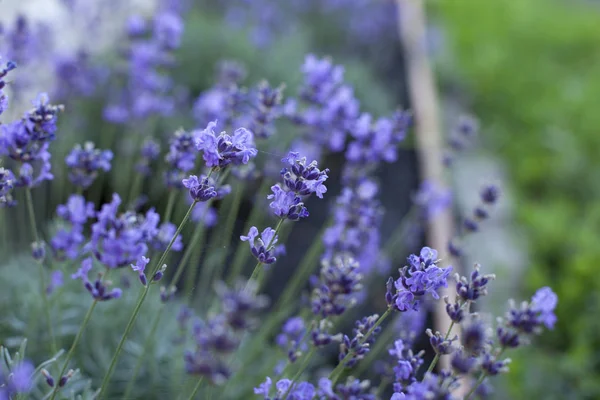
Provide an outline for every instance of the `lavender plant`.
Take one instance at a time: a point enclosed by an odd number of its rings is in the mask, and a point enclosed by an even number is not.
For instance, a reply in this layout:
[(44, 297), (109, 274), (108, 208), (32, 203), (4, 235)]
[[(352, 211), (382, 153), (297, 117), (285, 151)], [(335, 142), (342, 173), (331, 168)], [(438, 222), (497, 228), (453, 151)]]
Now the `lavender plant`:
[[(309, 53), (299, 67), (300, 84), (273, 85), (262, 79), (245, 87), (246, 72), (240, 63), (229, 61), (219, 63), (217, 82), (194, 99), (178, 97), (173, 73), (184, 27), (181, 9), (164, 2), (151, 20), (135, 15), (127, 20), (123, 40), (127, 48), (118, 65), (106, 75), (108, 91), (102, 99), (102, 116), (115, 128), (95, 144), (84, 136), (64, 155), (54, 150), (55, 142), (68, 142), (67, 125), (58, 125), (59, 118), (75, 118), (68, 107), (51, 103), (49, 95), (39, 94), (31, 109), (12, 122), (4, 122), (9, 98), (6, 92), (18, 64), (9, 60), (0, 67), (0, 151), (0, 204), (4, 211), (27, 214), (30, 250), (8, 255), (0, 281), (11, 283), (0, 291), (2, 304), (22, 304), (6, 310), (1, 330), (0, 399), (218, 398), (311, 399), (443, 399), (484, 397), (492, 377), (508, 371), (509, 362), (504, 353), (521, 346), (555, 324), (556, 295), (545, 286), (519, 306), (512, 302), (506, 315), (493, 324), (474, 309), (495, 276), (481, 273), (478, 265), (467, 278), (438, 256), (443, 252), (406, 241), (407, 263), (385, 281), (402, 249), (391, 249), (380, 232), (386, 215), (379, 172), (399, 159), (399, 147), (409, 134), (411, 112), (403, 109), (378, 118), (366, 111), (341, 65)], [(72, 59), (61, 59), (56, 71), (66, 86), (56, 96), (70, 100), (91, 96), (99, 79), (84, 52)], [(421, 229), (449, 204), (449, 193), (426, 182), (412, 199), (418, 217), (410, 222)], [(481, 191), (481, 204), (464, 220), (458, 236), (479, 231), (500, 196), (500, 188), (490, 184)], [(55, 183), (54, 170), (65, 171), (70, 192), (48, 218), (35, 210), (45, 188)], [(434, 301), (444, 301), (452, 324), (446, 333), (424, 328), (424, 320)], [(319, 207), (329, 210), (311, 244), (304, 247), (295, 231), (319, 214)], [(182, 101), (189, 113), (185, 127), (161, 132)], [(13, 39), (27, 39), (24, 22), (19, 19)], [(452, 370), (435, 370), (440, 357), (449, 357)], [(457, 241), (451, 241), (445, 254), (461, 256)], [(286, 248), (305, 253), (299, 263), (287, 255)], [(474, 130), (472, 121), (463, 121), (463, 140)], [(289, 271), (289, 280), (273, 282), (280, 270)], [(454, 278), (454, 295), (439, 296)], [(418, 352), (419, 340), (428, 337), (430, 348)], [(7, 55), (31, 64), (26, 56), (12, 51)], [(119, 176), (126, 175), (124, 187), (114, 184)], [(449, 142), (458, 157), (459, 140)], [(25, 357), (26, 344), (33, 348), (31, 359)], [(374, 307), (360, 307), (375, 297)]]

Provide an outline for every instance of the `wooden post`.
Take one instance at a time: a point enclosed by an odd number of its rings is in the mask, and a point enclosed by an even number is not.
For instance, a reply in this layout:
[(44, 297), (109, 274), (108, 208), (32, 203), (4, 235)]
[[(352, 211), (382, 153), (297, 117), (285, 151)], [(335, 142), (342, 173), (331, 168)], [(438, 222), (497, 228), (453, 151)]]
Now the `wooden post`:
[[(432, 181), (444, 188), (443, 143), (438, 105), (438, 100), (433, 70), (427, 53), (426, 30), (426, 19), (423, 0), (396, 0), (398, 16), (398, 33), (403, 46), (412, 111), (414, 116), (414, 124), (417, 152), (422, 179)], [(449, 241), (453, 234), (453, 227), (451, 210), (447, 209), (435, 218), (435, 222), (428, 225), (427, 234), (427, 242), (430, 247), (435, 248), (446, 262), (452, 261), (447, 249)], [(448, 329), (451, 322), (445, 311), (445, 305), (444, 301), (437, 301), (434, 318), (435, 329), (444, 334)], [(438, 365), (442, 368), (449, 368), (449, 357), (441, 357)], [(453, 300), (453, 290), (446, 290), (441, 295), (448, 295)]]

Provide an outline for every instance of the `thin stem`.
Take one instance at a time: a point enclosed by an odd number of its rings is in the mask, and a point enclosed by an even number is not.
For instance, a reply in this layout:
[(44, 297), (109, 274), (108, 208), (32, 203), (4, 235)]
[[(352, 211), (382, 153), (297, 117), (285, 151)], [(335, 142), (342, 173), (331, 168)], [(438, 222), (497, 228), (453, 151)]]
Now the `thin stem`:
[(204, 231), (204, 226), (202, 222), (198, 222), (188, 245), (185, 250), (181, 260), (178, 265), (178, 266), (169, 286), (172, 287), (176, 286), (182, 273), (190, 258), (195, 247), (196, 249), (195, 244), (200, 241), (203, 235)]
[(200, 264), (206, 243), (204, 239), (206, 231), (203, 227), (197, 241), (199, 245), (194, 247), (189, 261), (190, 267), (188, 268), (185, 280), (184, 291), (186, 298), (186, 303), (190, 304), (194, 302), (194, 295), (201, 295), (200, 291), (196, 291), (197, 276), (200, 268)]
[[(248, 284), (252, 281), (257, 281), (256, 291), (260, 290), (261, 283), (261, 279), (258, 279), (259, 273), (263, 270), (262, 263), (259, 261), (254, 268), (247, 285), (246, 284), (246, 289), (248, 289)], [(266, 250), (267, 252), (271, 250), (274, 241), (278, 234), (285, 219), (281, 218), (279, 221), (275, 229), (275, 232), (268, 244), (267, 243)]]
[(167, 204), (165, 210), (164, 218), (164, 222), (170, 222), (175, 203), (177, 192), (177, 190), (172, 189), (169, 193)]
[[(43, 263), (39, 261), (40, 289), (43, 299), (43, 306), (47, 325), (48, 333), (50, 337), (51, 346), (51, 350), (54, 355), (57, 351), (57, 346), (53, 331), (52, 322), (50, 312), (50, 306), (46, 289), (46, 278)], [(25, 189), (26, 201), (30, 222), (30, 227), (36, 246), (41, 245), (37, 228), (34, 208), (31, 191), (31, 188)]]
[(200, 388), (204, 377), (201, 377), (196, 384), (192, 392), (188, 398), (188, 400), (193, 400), (195, 396)]
[[(481, 384), (487, 376), (487, 372), (481, 372), (481, 373), (477, 380), (469, 392), (465, 395), (464, 400), (469, 400), (470, 397), (475, 393), (477, 389)], [(500, 357), (503, 353), (505, 350), (505, 348), (502, 348), (496, 356), (496, 359)]]
[[(432, 372), (440, 358), (440, 354), (438, 353), (437, 352), (434, 358), (430, 364), (429, 367), (426, 372), (428, 373)], [(456, 322), (452, 321), (446, 333), (444, 340), (447, 340)]]
[(325, 224), (314, 240), (302, 259), (295, 271), (291, 279), (289, 279), (287, 284), (279, 301), (278, 302), (282, 307), (289, 304), (292, 301), (297, 298), (298, 292), (303, 285), (304, 285), (311, 274), (317, 267), (319, 263), (318, 259), (323, 250), (323, 242), (321, 239), (323, 233), (329, 224)]
[[(99, 301), (95, 299), (89, 308), (80, 327), (72, 344), (68, 352), (64, 363), (58, 376), (58, 380), (63, 376), (66, 371), (69, 362), (73, 355), (75, 349), (85, 329), (89, 322), (95, 307), (98, 302)], [(59, 389), (59, 385), (55, 385), (54, 389), (50, 398), (50, 400), (54, 400), (57, 393)]]
[(375, 392), (376, 396), (380, 396), (381, 394), (384, 390), (386, 386), (390, 384), (390, 379), (384, 377), (381, 381), (378, 387)]
[(301, 375), (306, 369), (310, 360), (314, 354), (316, 348), (314, 345), (309, 352), (305, 357), (299, 369), (294, 376), (287, 390), (281, 400), (285, 400), (293, 388), (293, 386), (297, 379), (299, 379)]
[(36, 245), (39, 241), (39, 239), (38, 232), (35, 217), (33, 202), (30, 188), (27, 188), (25, 191), (27, 208), (28, 210), (30, 221), (30, 226), (32, 234), (36, 243)]
[(144, 178), (144, 174), (136, 173), (132, 183), (130, 187), (129, 198), (128, 196), (129, 203), (133, 205), (134, 202), (141, 192)]
[(224, 265), (228, 254), (228, 247), (234, 228), (242, 201), (245, 188), (245, 184), (240, 184), (234, 194), (228, 208), (228, 214), (220, 236), (220, 249), (222, 250), (216, 262), (216, 265)]
[(353, 373), (356, 376), (361, 376), (364, 371), (371, 366), (371, 360), (377, 359), (381, 352), (385, 350), (387, 346), (391, 341), (397, 334), (397, 330), (393, 323), (389, 324), (383, 329), (374, 345), (370, 349), (364, 360), (359, 363), (356, 369)]
[[(242, 274), (246, 262), (250, 256), (249, 252), (245, 251), (244, 247), (246, 247), (247, 243), (239, 241), (235, 251), (235, 255), (232, 264), (232, 266), (228, 274), (227, 281), (229, 284), (233, 284), (236, 279)], [(255, 204), (251, 211), (246, 224), (245, 224), (243, 232), (248, 232), (251, 226), (257, 225), (263, 213), (263, 207), (258, 206)], [(258, 191), (255, 199), (255, 203), (266, 196), (266, 193), (271, 185), (265, 179)]]
[(40, 290), (43, 296), (45, 319), (46, 317), (48, 333), (50, 337), (51, 345), (51, 349), (53, 354), (57, 352), (57, 345), (53, 330), (52, 321), (50, 311), (50, 302), (49, 304), (47, 289), (46, 284), (44, 267), (42, 263), (39, 263), (40, 286)]
[[(354, 356), (354, 351), (351, 350), (338, 364), (334, 370), (330, 373), (329, 377), (332, 382), (332, 385), (335, 385), (342, 373), (345, 365), (345, 361), (350, 357)], [(375, 330), (392, 312), (392, 308), (388, 308), (383, 315), (381, 315), (374, 325), (370, 328), (360, 342), (361, 345), (366, 342), (371, 335)]]
[[(115, 352), (113, 355), (109, 368), (104, 378), (97, 398), (101, 399), (106, 389), (125, 341), (131, 330), (139, 314), (142, 305), (151, 287), (150, 281), (144, 288), (135, 307)], [(197, 202), (195, 199), (180, 224), (170, 242), (156, 265), (150, 276), (150, 280), (162, 266), (174, 242), (189, 219)]]
[(132, 375), (129, 379), (129, 382), (124, 394), (123, 399), (129, 399), (137, 378), (145, 359), (145, 355), (149, 352), (152, 341), (158, 326), (161, 319), (162, 313), (165, 309), (164, 304), (161, 303), (161, 305), (158, 311), (155, 316), (155, 320), (143, 346), (142, 351), (138, 358), (138, 361), (135, 367)]
[[(438, 353), (437, 352), (429, 367), (426, 372), (432, 372), (433, 370), (440, 358), (440, 354)], [(452, 320), (445, 335), (444, 340), (447, 340), (450, 335), (455, 324), (456, 323)], [(460, 309), (462, 309), (466, 304), (467, 308), (467, 312), (468, 311), (470, 303), (469, 301), (465, 301), (461, 304), (460, 305)]]

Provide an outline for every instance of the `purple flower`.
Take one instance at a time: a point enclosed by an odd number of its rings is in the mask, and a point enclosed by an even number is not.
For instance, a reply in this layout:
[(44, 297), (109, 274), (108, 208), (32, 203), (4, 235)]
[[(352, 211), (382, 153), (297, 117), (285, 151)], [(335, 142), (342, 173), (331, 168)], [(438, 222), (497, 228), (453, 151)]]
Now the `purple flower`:
[(2, 91), (6, 85), (4, 79), (9, 72), (16, 68), (16, 63), (12, 62), (13, 61), (8, 61), (4, 66), (0, 67), (0, 115), (7, 109), (8, 105), (8, 99), (7, 95)]
[(94, 65), (89, 53), (85, 49), (80, 49), (74, 53), (64, 54), (56, 57), (54, 61), (54, 74), (56, 81), (52, 93), (54, 97), (65, 101), (71, 98), (90, 97), (96, 92), (97, 87), (103, 84), (108, 76), (108, 69)]
[(343, 81), (344, 75), (344, 67), (333, 65), (330, 58), (326, 58), (318, 59), (314, 54), (307, 55), (303, 64), (301, 70), (304, 75), (304, 84), (301, 91), (302, 98), (310, 102), (322, 104)]
[(249, 231), (248, 236), (240, 236), (241, 241), (248, 241), (250, 245), (252, 253), (259, 262), (265, 264), (271, 264), (275, 262), (276, 258), (272, 253), (274, 246), (277, 242), (278, 237), (275, 233), (275, 230), (269, 227), (264, 230), (261, 234), (261, 237), (257, 239), (259, 233), (256, 227), (252, 226)]
[(338, 257), (331, 261), (323, 260), (318, 284), (313, 291), (312, 298), (312, 312), (325, 318), (336, 315), (340, 315), (349, 307), (354, 303), (353, 296), (362, 289), (362, 276), (358, 271), (359, 265), (352, 259)]
[(19, 176), (14, 185), (20, 187), (35, 187), (45, 180), (52, 180), (50, 160), (51, 156), (48, 150), (49, 144), (55, 137), (57, 114), (64, 107), (49, 104), (48, 95), (40, 94), (34, 103), (34, 108), (25, 114), (21, 120), (8, 124), (0, 124), (0, 155), (6, 155), (18, 162), (22, 163), (19, 172)]
[(289, 190), (300, 196), (305, 196), (314, 193), (321, 199), (327, 190), (324, 184), (328, 177), (328, 168), (320, 172), (317, 162), (313, 161), (307, 165), (305, 157), (300, 158), (299, 153), (291, 151), (287, 156), (282, 159), (283, 162), (288, 164), (292, 167), (282, 169), (281, 174), (285, 184)]
[(548, 287), (543, 287), (535, 293), (531, 300), (531, 309), (536, 312), (539, 312), (539, 316), (540, 320), (547, 328), (552, 329), (556, 321), (556, 316), (554, 312), (558, 302), (558, 296)]
[(393, 368), (395, 381), (393, 390), (400, 391), (416, 379), (416, 375), (419, 369), (424, 362), (423, 358), (424, 352), (421, 352), (415, 355), (412, 351), (408, 345), (407, 347), (403, 340), (399, 339), (394, 342), (394, 347), (388, 350), (389, 354), (394, 357), (395, 364)]
[(368, 400), (375, 400), (379, 398), (374, 392), (374, 388), (371, 388), (371, 383), (367, 380), (360, 381), (360, 380), (350, 376), (346, 380), (345, 382), (337, 385), (335, 389), (339, 396), (326, 397), (327, 400), (353, 399)]
[(227, 380), (232, 373), (229, 364), (228, 355), (237, 349), (240, 341), (240, 335), (245, 329), (255, 326), (257, 322), (256, 314), (268, 304), (265, 296), (255, 295), (253, 290), (248, 290), (241, 282), (238, 286), (230, 289), (221, 283), (216, 286), (219, 303), (222, 307), (222, 312), (213, 316), (207, 321), (199, 321), (194, 325), (193, 333), (196, 344), (194, 351), (187, 351), (184, 356), (186, 371), (191, 374), (209, 377), (212, 382), (219, 384)]
[(450, 354), (454, 352), (456, 348), (452, 343), (458, 339), (457, 335), (450, 339), (446, 339), (441, 333), (436, 331), (434, 335), (431, 329), (427, 329), (426, 332), (430, 339), (430, 344), (434, 350), (438, 354), (445, 355)]
[(536, 292), (529, 303), (524, 302), (519, 309), (513, 305), (507, 314), (506, 319), (506, 324), (520, 333), (525, 334), (540, 333), (542, 324), (552, 330), (556, 321), (556, 316), (554, 313), (558, 300), (556, 294), (548, 287), (543, 287)]
[(55, 289), (63, 285), (64, 284), (63, 273), (63, 272), (59, 270), (56, 270), (51, 273), (50, 278), (50, 282), (46, 290), (48, 295), (49, 294), (53, 293)]
[[(170, 242), (177, 231), (177, 227), (173, 224), (169, 222), (163, 222), (160, 226), (157, 234), (152, 242), (152, 245), (154, 249), (162, 252), (165, 251)], [(171, 250), (178, 252), (183, 249), (183, 244), (181, 235), (178, 235), (172, 245)]]
[(181, 129), (175, 132), (169, 141), (169, 152), (166, 156), (165, 159), (171, 168), (180, 170), (183, 172), (187, 172), (191, 170), (195, 167), (196, 157), (196, 153), (194, 150), (194, 137), (193, 133), (187, 132)]
[(59, 205), (57, 208), (57, 215), (64, 220), (69, 222), (74, 225), (82, 225), (86, 223), (88, 219), (95, 216), (94, 206), (92, 202), (86, 202), (84, 197), (80, 195), (71, 195), (65, 205)]
[(82, 261), (79, 269), (76, 273), (72, 275), (72, 279), (80, 279), (83, 283), (85, 287), (95, 300), (102, 301), (107, 301), (113, 299), (120, 298), (122, 294), (121, 288), (114, 288), (109, 291), (108, 283), (103, 281), (102, 276), (100, 274), (93, 283), (89, 281), (88, 275), (93, 266), (93, 259), (89, 257)]
[(392, 398), (393, 399), (413, 400), (436, 399), (446, 399), (450, 400), (455, 398), (451, 395), (451, 391), (454, 389), (455, 383), (458, 378), (456, 377), (427, 373), (421, 382), (415, 380), (411, 383), (401, 389), (400, 393), (395, 393)]
[(495, 204), (500, 196), (500, 189), (497, 185), (490, 184), (483, 187), (480, 193), (481, 200), (486, 204)]
[(33, 385), (33, 381), (32, 379), (34, 374), (35, 368), (31, 362), (27, 361), (23, 361), (16, 365), (12, 367), (12, 379), (11, 383), (13, 388), (15, 392), (20, 393), (28, 393), (32, 389)]
[[(216, 211), (214, 207), (209, 207), (209, 203), (200, 203), (195, 206), (192, 212), (191, 218), (193, 222), (202, 223), (208, 228), (215, 226), (218, 220), (218, 216)], [(190, 203), (190, 205), (193, 200), (190, 198), (188, 198)]]
[(149, 176), (151, 173), (151, 163), (159, 157), (160, 151), (160, 144), (156, 141), (152, 139), (146, 139), (142, 145), (140, 152), (140, 158), (136, 164), (136, 171), (144, 175), (145, 176)]
[(158, 13), (154, 21), (154, 36), (157, 42), (163, 47), (170, 50), (175, 49), (179, 47), (184, 28), (183, 22), (180, 16), (172, 12), (163, 12)]
[(479, 297), (487, 295), (487, 285), (491, 280), (495, 279), (495, 274), (489, 274), (483, 275), (479, 272), (480, 266), (476, 264), (473, 271), (470, 276), (470, 281), (465, 277), (460, 277), (456, 275), (457, 280), (456, 289), (457, 295), (464, 301), (473, 301), (478, 299)]
[(418, 208), (420, 216), (426, 221), (430, 221), (450, 206), (452, 199), (452, 194), (450, 190), (445, 190), (432, 181), (423, 181), (420, 186), (417, 192), (413, 198), (413, 202)]
[(249, 128), (256, 137), (265, 139), (271, 137), (275, 131), (274, 120), (281, 115), (280, 107), (282, 100), (282, 95), (283, 87), (273, 88), (266, 81), (262, 81), (256, 89), (256, 95), (252, 102), (253, 104), (252, 116), (250, 120)]
[(111, 167), (110, 163), (113, 157), (112, 151), (96, 149), (92, 142), (86, 142), (83, 147), (77, 144), (64, 160), (69, 168), (69, 178), (72, 183), (85, 189), (89, 187), (95, 180), (100, 170), (109, 171)]
[(189, 189), (189, 192), (192, 199), (197, 202), (205, 202), (212, 198), (217, 197), (217, 192), (213, 183), (212, 180), (203, 175), (198, 180), (198, 177), (194, 175), (190, 175), (188, 179), (182, 179), (183, 186)]
[(234, 131), (233, 137), (223, 132), (217, 136), (214, 132), (217, 122), (215, 121), (209, 123), (207, 127), (203, 131), (195, 132), (195, 142), (197, 150), (202, 151), (205, 162), (208, 167), (224, 167), (231, 163), (234, 165), (247, 164), (250, 160), (256, 156), (258, 152), (254, 146), (252, 133), (248, 130), (244, 128), (240, 128)]
[(265, 400), (269, 399), (269, 395), (270, 389), (272, 385), (272, 381), (270, 377), (266, 377), (266, 378), (265, 382), (261, 383), (258, 387), (254, 388), (254, 394), (261, 395), (263, 396)]
[(289, 361), (294, 363), (302, 353), (307, 348), (306, 343), (302, 343), (302, 339), (306, 331), (304, 320), (300, 317), (292, 317), (286, 321), (282, 328), (282, 332), (276, 338), (277, 345), (287, 352)]
[(273, 193), (267, 196), (267, 199), (272, 200), (270, 203), (270, 207), (275, 215), (281, 218), (285, 218), (294, 221), (308, 217), (309, 214), (300, 197), (293, 192), (286, 191), (278, 185), (273, 185), (271, 189)]
[(138, 15), (132, 15), (127, 18), (126, 23), (126, 29), (129, 36), (133, 38), (142, 36), (146, 33), (148, 28), (146, 20), (142, 16)]
[(226, 320), (230, 328), (236, 331), (248, 329), (256, 325), (257, 321), (255, 314), (266, 307), (268, 303), (267, 297), (262, 295), (258, 295), (242, 289), (242, 287), (230, 288), (221, 283), (214, 286), (222, 308), (222, 315)]
[[(409, 265), (404, 267), (399, 270), (400, 276), (395, 282), (391, 279), (387, 282), (386, 300), (390, 307), (394, 307), (397, 311), (417, 310), (418, 306), (418, 300), (426, 294), (431, 294), (433, 298), (438, 299), (438, 289), (442, 287), (447, 287), (447, 280), (452, 270), (452, 267), (441, 268), (437, 267), (437, 251), (428, 247), (424, 247), (421, 251), (420, 256), (412, 255), (407, 258)], [(394, 293), (392, 286), (396, 288)]]
[(8, 169), (0, 167), (0, 208), (11, 207), (16, 204), (13, 198), (12, 193), (15, 183), (15, 178), (13, 173)]
[(142, 256), (146, 255), (148, 249), (147, 242), (151, 241), (158, 233), (159, 216), (152, 208), (144, 215), (138, 215), (130, 211), (121, 215), (117, 215), (118, 209), (122, 199), (114, 193), (112, 203), (104, 204), (97, 216), (97, 222), (92, 225), (91, 242), (85, 247), (93, 252), (96, 258), (109, 268), (118, 268), (127, 266), (136, 261)]
[(356, 321), (356, 326), (353, 330), (354, 337), (351, 339), (344, 334), (342, 342), (340, 345), (340, 352), (338, 357), (339, 361), (344, 363), (347, 368), (353, 368), (359, 360), (363, 359), (370, 350), (370, 346), (374, 343), (377, 334), (381, 331), (381, 327), (376, 327), (365, 341), (365, 336), (375, 324), (379, 318), (379, 314), (375, 314)]
[(137, 261), (136, 264), (131, 264), (133, 271), (138, 272), (141, 283), (145, 286), (147, 285), (147, 278), (145, 274), (145, 268), (149, 262), (149, 258), (142, 256), (140, 256)]

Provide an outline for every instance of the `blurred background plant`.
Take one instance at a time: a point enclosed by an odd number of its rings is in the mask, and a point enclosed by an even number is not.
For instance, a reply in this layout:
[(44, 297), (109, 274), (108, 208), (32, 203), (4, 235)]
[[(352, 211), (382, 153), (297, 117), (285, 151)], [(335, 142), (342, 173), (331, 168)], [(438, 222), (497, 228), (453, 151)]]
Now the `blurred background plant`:
[(534, 288), (542, 282), (552, 282), (561, 300), (558, 328), (542, 340), (543, 351), (522, 352), (512, 365), (521, 372), (507, 377), (514, 397), (541, 396), (545, 398), (596, 398), (600, 395), (599, 342), (595, 332), (598, 326), (596, 317), (600, 306), (598, 294), (600, 280), (596, 272), (596, 262), (600, 257), (600, 250), (596, 243), (599, 230), (599, 204), (600, 189), (596, 172), (600, 166), (597, 155), (600, 150), (600, 116), (596, 111), (600, 86), (597, 69), (600, 64), (600, 53), (595, 50), (600, 42), (600, 27), (597, 23), (600, 3), (590, 1), (546, 1), (529, 0), (498, 2), (462, 1), (458, 2), (444, 1), (431, 2), (432, 19), (443, 27), (446, 50), (437, 61), (441, 87), (453, 101), (457, 101), (469, 108), (483, 121), (485, 147), (500, 156), (507, 167), (514, 199), (516, 220), (527, 243), (527, 262), (518, 289)]
[[(56, 17), (78, 22), (80, 29), (95, 28), (80, 38), (64, 34), (62, 25), (34, 14), (3, 17), (0, 54), (20, 63), (11, 77), (14, 115), (3, 114), (7, 121), (29, 107), (30, 92), (47, 88), (52, 99), (65, 104), (67, 111), (60, 118), (60, 139), (52, 146), (54, 183), (36, 189), (35, 206), (47, 237), (57, 229), (53, 220), (56, 208), (73, 192), (63, 160), (77, 142), (92, 141), (101, 149), (111, 147), (118, 162), (86, 192), (98, 204), (108, 201), (114, 190), (131, 202), (133, 159), (140, 143), (131, 130), (153, 132), (166, 149), (166, 139), (179, 127), (191, 128), (201, 124), (194, 120), (194, 102), (217, 83), (219, 61), (235, 60), (248, 71), (241, 84), (250, 88), (265, 78), (273, 87), (285, 82), (284, 97), (293, 96), (302, 80), (301, 66), (306, 54), (328, 55), (345, 68), (345, 81), (352, 86), (362, 110), (380, 117), (408, 104), (402, 49), (398, 37), (395, 3), (391, 0), (263, 1), (127, 2), (70, 0), (48, 6)], [(494, 273), (518, 273), (517, 286), (499, 298), (517, 297), (547, 283), (554, 287), (561, 300), (557, 329), (542, 340), (542, 344), (513, 355), (513, 372), (497, 390), (497, 398), (534, 396), (592, 398), (599, 396), (595, 313), (600, 306), (597, 294), (599, 282), (594, 273), (595, 247), (597, 184), (592, 179), (599, 142), (593, 97), (600, 83), (594, 74), (600, 30), (594, 20), (599, 11), (594, 3), (538, 0), (495, 2), (466, 1), (427, 1), (432, 15), (427, 46), (435, 60), (448, 121), (446, 131), (450, 133), (462, 111), (470, 110), (481, 119), (480, 140), (505, 169), (519, 229), (527, 239), (527, 262), (523, 271), (502, 264), (492, 256), (476, 259)], [(173, 109), (170, 115), (124, 126), (106, 121), (107, 106), (121, 102), (119, 89), (131, 82), (126, 27), (132, 28), (128, 17), (136, 13), (151, 18), (157, 10), (173, 9), (185, 16), (185, 30), (179, 47), (172, 52), (176, 64), (165, 69), (172, 82)], [(47, 358), (48, 337), (37, 317), (43, 313), (41, 299), (30, 295), (40, 286), (21, 253), (28, 251), (31, 239), (23, 206), (0, 216), (0, 245), (9, 262), (2, 269), (0, 336), (8, 347), (17, 348), (24, 334), (38, 339), (29, 341), (27, 355), (38, 362)], [(168, 398), (176, 390), (183, 365), (169, 354), (164, 337), (175, 340), (180, 332), (177, 318), (183, 299), (168, 303), (156, 336), (145, 336), (151, 327), (136, 325), (116, 371), (112, 391), (122, 393), (141, 354), (152, 348), (154, 364), (144, 368), (131, 394), (139, 399)], [(103, 305), (102, 317), (91, 322), (81, 346), (90, 350), (73, 358), (93, 387), (98, 387), (127, 320), (117, 308), (133, 309), (136, 297), (126, 292), (120, 303)], [(376, 173), (384, 189), (381, 200), (387, 213), (381, 224), (381, 237), (389, 236), (408, 212), (419, 181), (416, 158), (410, 138), (401, 145), (399, 159)], [(253, 195), (259, 185), (243, 187), (240, 213), (234, 221), (206, 230), (203, 268), (210, 270), (236, 250), (239, 236), (252, 216)], [(87, 309), (88, 293), (76, 290), (78, 283), (69, 282), (60, 289), (69, 294), (53, 305), (59, 347), (68, 348)], [(295, 266), (330, 213), (328, 207), (312, 208), (311, 218), (293, 230), (285, 261)], [(278, 139), (257, 157), (265, 164), (279, 160), (297, 132), (290, 123), (278, 124)], [(162, 211), (170, 200), (160, 177), (143, 183), (147, 203)], [(236, 383), (230, 398), (243, 398), (265, 375), (259, 368)], [(332, 171), (330, 193), (339, 193), (343, 157), (330, 153), (322, 163)], [(423, 232), (417, 232), (414, 242), (392, 255), (391, 271), (403, 265), (403, 258), (421, 244)], [(233, 199), (215, 203), (218, 220), (225, 220)], [(284, 282), (293, 271), (276, 267), (270, 282)], [(141, 321), (150, 321), (160, 302), (156, 299), (144, 308)], [(188, 205), (180, 198), (171, 220), (180, 222)], [(275, 365), (280, 353), (264, 351), (263, 366)], [(270, 284), (266, 290), (272, 296), (280, 295), (281, 285)], [(474, 175), (479, 183), (491, 177)], [(184, 231), (184, 238), (191, 238), (193, 229)], [(462, 169), (474, 169), (474, 164), (465, 163)], [(478, 192), (477, 185), (461, 189)], [(18, 318), (28, 314), (30, 322)], [(90, 43), (90, 37), (104, 40)], [(271, 345), (267, 339), (260, 348)]]

